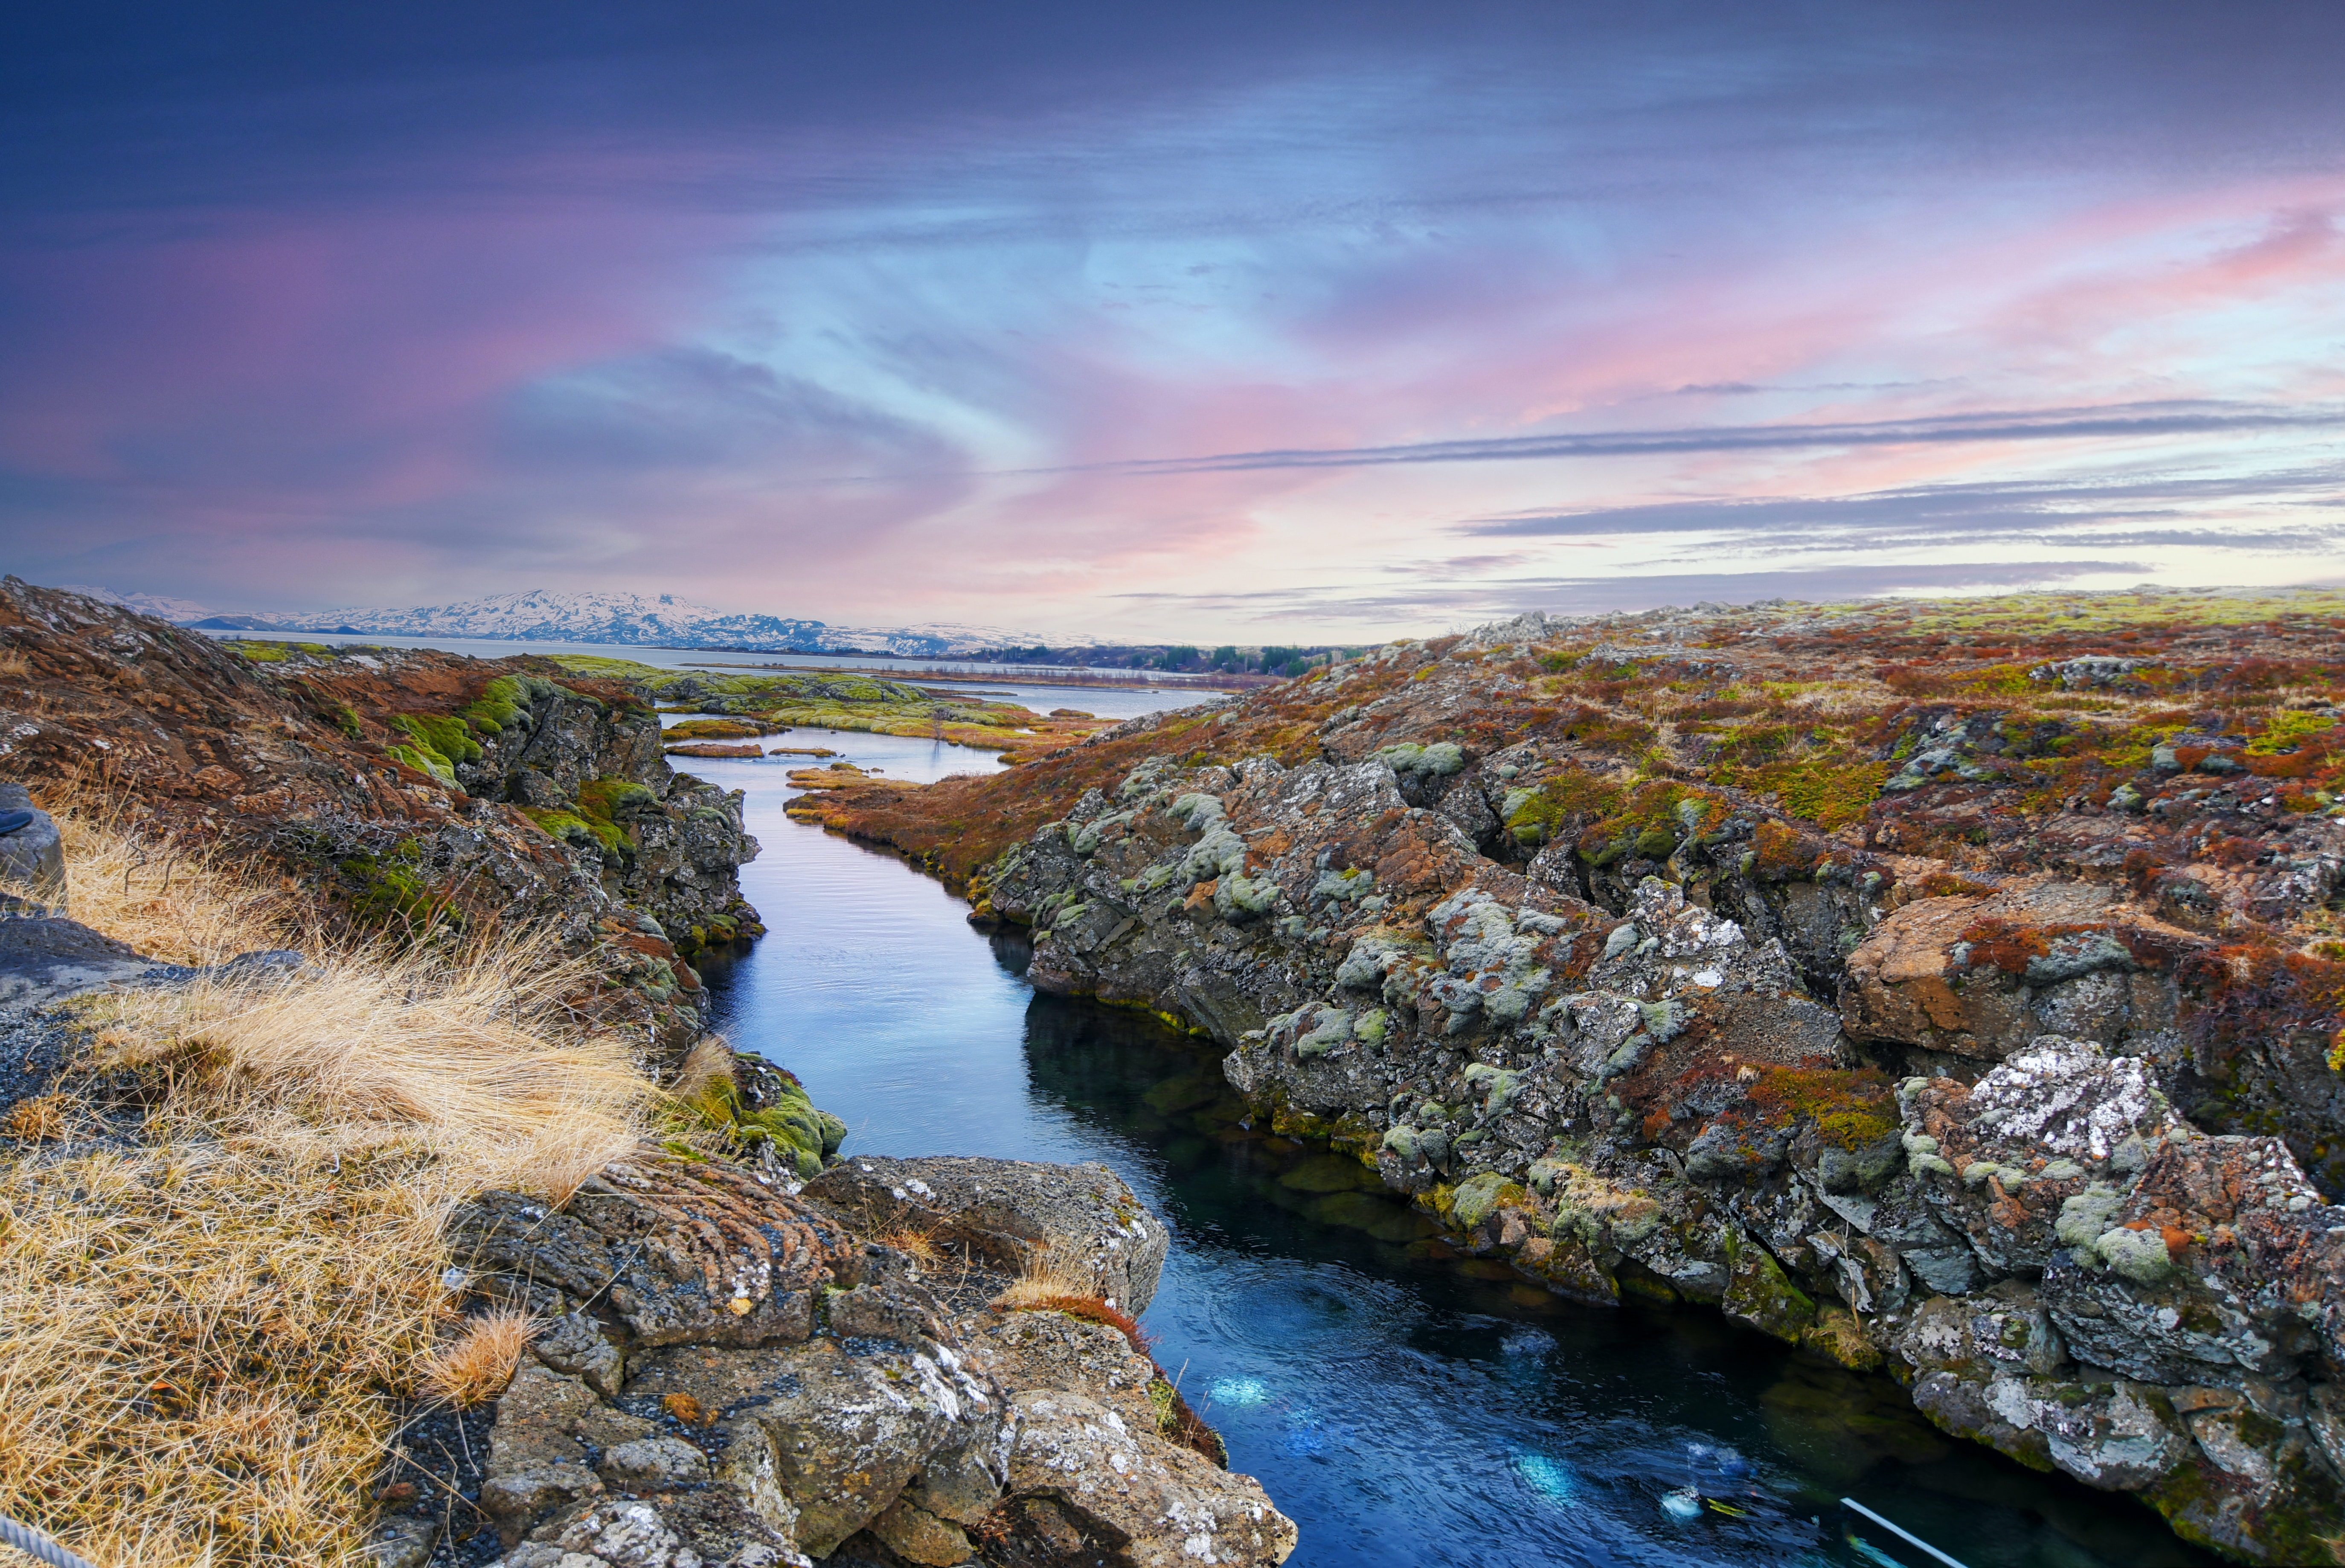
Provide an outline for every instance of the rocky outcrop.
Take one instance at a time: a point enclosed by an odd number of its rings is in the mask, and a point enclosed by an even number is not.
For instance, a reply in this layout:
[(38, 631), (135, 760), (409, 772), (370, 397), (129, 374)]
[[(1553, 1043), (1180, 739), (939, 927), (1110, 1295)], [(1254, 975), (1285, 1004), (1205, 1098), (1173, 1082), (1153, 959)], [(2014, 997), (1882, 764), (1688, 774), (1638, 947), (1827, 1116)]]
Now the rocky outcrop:
[(874, 1235), (909, 1231), (961, 1248), (1010, 1275), (1046, 1271), (1135, 1318), (1150, 1305), (1170, 1245), (1167, 1229), (1138, 1204), (1122, 1180), (1102, 1165), (1056, 1166), (967, 1157), (888, 1158), (858, 1155), (837, 1162), (809, 1183), (804, 1191)]
[[(2345, 1215), (2310, 1174), (2345, 1146), (2345, 1102), (2331, 1052), (2345, 971), (2319, 938), (2345, 861), (2345, 836), (2309, 793), (2291, 814), (2207, 788), (2156, 794), (2164, 778), (2321, 777), (2333, 713), (2272, 715), (2254, 746), (2127, 753), (2066, 719), (1901, 700), (1887, 682), (1843, 751), (1793, 766), (1767, 760), (1811, 743), (1747, 713), (1753, 673), (1785, 647), (1599, 641), (1538, 616), (1452, 641), (1396, 647), (1218, 713), (1155, 714), (1002, 779), (804, 801), (807, 816), (899, 845), (953, 874), (952, 843), (1019, 819), (1020, 785), (1055, 808), (966, 875), (977, 917), (1030, 926), (1036, 985), (1150, 1008), (1221, 1041), (1228, 1079), (1284, 1133), (1325, 1139), (1439, 1218), (1457, 1243), (1574, 1298), (1601, 1302), (1629, 1293), (1703, 1301), (1770, 1333), (1906, 1380), (1930, 1419), (2035, 1466), (2146, 1497), (2188, 1535), (2249, 1562), (2330, 1562), (2345, 1481), (2331, 1451), (2345, 1368)], [(2025, 797), (2046, 775), (2138, 768), (2145, 788)], [(2142, 821), (2195, 820), (2198, 859)], [(2077, 664), (2092, 691), (2149, 678)], [(1659, 710), (1727, 721), (1644, 723), (1639, 691)], [(2086, 745), (2108, 745), (2111, 764), (2060, 761)], [(2051, 661), (2048, 690), (2082, 691)]]
[(2000, 1060), (2044, 1033), (2092, 1039), (2109, 1048), (2156, 1058), (2170, 1069), (2183, 1065), (2180, 974), (2187, 960), (2210, 952), (2217, 944), (2128, 906), (2115, 889), (2035, 877), (1986, 895), (1918, 900), (1887, 915), (1849, 956), (1840, 980), (1840, 1005), (1853, 1034), (1974, 1060)]
[[(649, 1155), (604, 1172), (560, 1211), (512, 1194), (490, 1194), (460, 1210), (449, 1231), (465, 1290), (478, 1300), (527, 1304), (548, 1322), (499, 1402), (478, 1506), (496, 1523), (506, 1568), (624, 1568), (851, 1561), (932, 1564), (1087, 1562), (1162, 1568), (1197, 1561), (1273, 1565), (1290, 1553), (1296, 1534), (1250, 1479), (1232, 1474), (1178, 1439), (1177, 1398), (1134, 1341), (1074, 1299), (1053, 1310), (1001, 1312), (982, 1304), (1033, 1256), (1090, 1260), (1134, 1303), (1154, 1293), (1165, 1232), (1115, 1177), (1096, 1167), (1061, 1168), (994, 1160), (848, 1160), (807, 1185), (720, 1162)], [(921, 1259), (878, 1236), (917, 1240)]]
[[(294, 878), (342, 922), (409, 936), (492, 923), (552, 929), (571, 952), (592, 955), (605, 984), (578, 1004), (607, 1017), (637, 1021), (671, 1059), (702, 1032), (704, 995), (691, 956), (763, 930), (739, 893), (736, 870), (758, 847), (742, 827), (740, 797), (670, 770), (660, 751), (657, 716), (623, 690), (572, 675), (543, 658), (482, 662), (443, 653), (302, 643), (224, 643), (107, 603), (8, 579), (0, 583), (0, 643), (13, 667), (0, 671), (0, 767), (38, 788), (77, 777), (187, 847), (256, 857)], [(0, 838), (0, 858), (31, 856), (0, 893), (42, 900), (40, 845)]]

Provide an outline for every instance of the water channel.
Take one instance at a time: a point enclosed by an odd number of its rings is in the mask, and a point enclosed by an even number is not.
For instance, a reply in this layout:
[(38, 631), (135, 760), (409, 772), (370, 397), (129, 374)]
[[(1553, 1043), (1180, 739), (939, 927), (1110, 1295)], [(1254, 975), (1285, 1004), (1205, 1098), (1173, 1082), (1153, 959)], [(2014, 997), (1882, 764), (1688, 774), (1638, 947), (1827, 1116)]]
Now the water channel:
[[(1974, 1567), (2059, 1568), (2201, 1563), (2142, 1505), (2034, 1473), (1928, 1427), (1887, 1379), (1855, 1377), (1698, 1309), (1579, 1308), (1518, 1282), (1497, 1265), (1449, 1256), (1429, 1224), (1363, 1183), (1359, 1168), (1254, 1129), (1221, 1080), (1215, 1053), (1132, 1012), (1036, 994), (1023, 978), (1023, 942), (973, 932), (958, 900), (896, 858), (784, 818), (788, 759), (688, 762), (691, 771), (746, 795), (749, 824), (765, 848), (741, 879), (770, 930), (746, 955), (709, 973), (727, 1036), (799, 1074), (817, 1103), (848, 1122), (848, 1152), (973, 1155), (1109, 1164), (1173, 1230), (1162, 1290), (1142, 1320), (1159, 1360), (1302, 1532), (1293, 1564), (1837, 1564), (1894, 1562), (1840, 1537), (1832, 1500), (1854, 1496)], [(858, 764), (919, 782), (997, 767), (990, 754), (924, 740), (802, 730), (767, 744), (830, 746)], [(1021, 690), (1020, 701), (1122, 714), (1189, 699), (1166, 693)], [(1672, 1520), (1661, 1500), (1687, 1484), (1741, 1502), (1748, 1516)]]

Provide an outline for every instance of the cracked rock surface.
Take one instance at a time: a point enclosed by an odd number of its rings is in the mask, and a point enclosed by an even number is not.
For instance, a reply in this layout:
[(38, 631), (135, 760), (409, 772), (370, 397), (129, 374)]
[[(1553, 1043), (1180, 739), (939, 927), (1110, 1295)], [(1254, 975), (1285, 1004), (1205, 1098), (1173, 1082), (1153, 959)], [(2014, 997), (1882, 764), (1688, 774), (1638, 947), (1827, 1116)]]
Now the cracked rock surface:
[[(1295, 1532), (1251, 1478), (1231, 1473), (1186, 1434), (1162, 1372), (1120, 1325), (1155, 1291), (1166, 1231), (1105, 1168), (989, 1160), (845, 1160), (808, 1183), (716, 1161), (649, 1154), (605, 1169), (560, 1210), (512, 1194), (489, 1194), (460, 1209), (448, 1230), (469, 1292), (482, 1300), (528, 1305), (545, 1323), (497, 1406), (479, 1506), (495, 1524), (505, 1568), (752, 1568), (826, 1561), (924, 1563), (1277, 1564), (1294, 1548)], [(1043, 1252), (1097, 1288), (1020, 1311), (986, 1303)], [(919, 1237), (921, 1258), (871, 1237)], [(387, 1523), (383, 1552), (405, 1539)]]

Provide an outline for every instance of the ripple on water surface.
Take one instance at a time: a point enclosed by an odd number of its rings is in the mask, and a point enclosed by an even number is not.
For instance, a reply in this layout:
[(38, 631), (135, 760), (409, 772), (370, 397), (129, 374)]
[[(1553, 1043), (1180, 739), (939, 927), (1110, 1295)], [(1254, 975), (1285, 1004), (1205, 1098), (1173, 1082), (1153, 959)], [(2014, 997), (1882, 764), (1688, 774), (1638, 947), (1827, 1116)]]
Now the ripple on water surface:
[[(1254, 1128), (1208, 1052), (1138, 1014), (1030, 993), (1019, 942), (973, 933), (959, 904), (898, 860), (783, 818), (786, 769), (778, 760), (692, 763), (711, 782), (746, 791), (751, 828), (766, 847), (742, 881), (772, 932), (747, 955), (710, 973), (726, 1032), (801, 1075), (817, 1102), (848, 1120), (853, 1150), (1101, 1160), (1120, 1171), (1175, 1233), (1162, 1290), (1143, 1320), (1160, 1361), (1303, 1533), (1294, 1564), (1842, 1564), (1891, 1561), (1840, 1539), (1835, 1499), (1854, 1495), (1978, 1568), (2068, 1568), (2201, 1563), (2141, 1506), (2029, 1472), (1930, 1429), (1893, 1384), (1810, 1361), (1703, 1310), (1585, 1309), (1560, 1302), (1484, 1261), (1454, 1258), (1427, 1220), (1385, 1195), (1358, 1167)], [(930, 742), (817, 732), (770, 744), (833, 745), (850, 761), (917, 780), (993, 768), (991, 757)]]

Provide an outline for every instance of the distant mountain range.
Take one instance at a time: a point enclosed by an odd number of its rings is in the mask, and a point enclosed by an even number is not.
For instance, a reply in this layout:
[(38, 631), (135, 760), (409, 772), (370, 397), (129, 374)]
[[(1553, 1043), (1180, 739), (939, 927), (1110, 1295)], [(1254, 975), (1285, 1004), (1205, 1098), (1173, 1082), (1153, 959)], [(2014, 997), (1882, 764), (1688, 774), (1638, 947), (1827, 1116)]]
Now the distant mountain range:
[(1057, 645), (1094, 645), (1095, 638), (1048, 639), (1011, 629), (936, 622), (886, 628), (833, 626), (818, 621), (726, 612), (672, 596), (540, 592), (494, 595), (452, 604), (394, 610), (350, 607), (265, 615), (217, 612), (189, 601), (76, 585), (74, 591), (201, 630), (290, 633), (311, 632), (688, 647), (732, 647), (761, 651), (884, 652), (909, 657), (954, 656), (990, 649), (1050, 642)]

